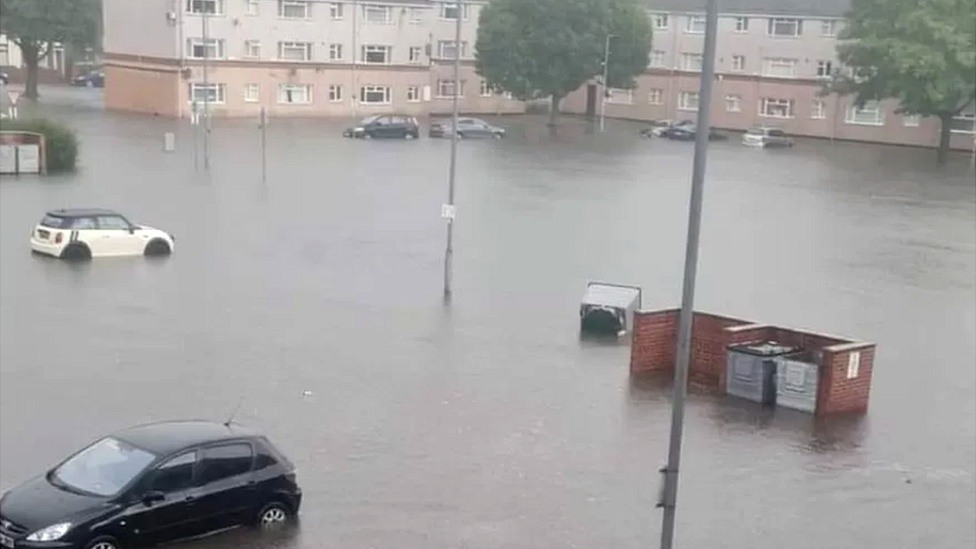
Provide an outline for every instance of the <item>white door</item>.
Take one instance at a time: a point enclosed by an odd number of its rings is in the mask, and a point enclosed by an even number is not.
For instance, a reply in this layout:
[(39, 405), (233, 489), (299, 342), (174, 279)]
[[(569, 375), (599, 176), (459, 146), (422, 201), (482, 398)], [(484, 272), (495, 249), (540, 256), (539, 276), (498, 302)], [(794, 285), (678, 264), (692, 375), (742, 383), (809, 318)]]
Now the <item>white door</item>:
[(140, 255), (143, 251), (140, 236), (131, 230), (130, 223), (120, 216), (112, 215), (97, 216), (98, 231), (100, 234), (98, 239), (102, 244), (105, 251), (103, 255)]

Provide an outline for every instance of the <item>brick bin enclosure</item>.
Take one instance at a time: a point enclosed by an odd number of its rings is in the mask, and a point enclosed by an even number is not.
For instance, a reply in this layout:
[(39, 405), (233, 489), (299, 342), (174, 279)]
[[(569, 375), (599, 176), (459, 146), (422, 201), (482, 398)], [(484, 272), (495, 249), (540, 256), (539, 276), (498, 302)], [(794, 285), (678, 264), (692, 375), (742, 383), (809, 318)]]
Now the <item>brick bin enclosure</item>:
[[(695, 312), (693, 319), (689, 384), (700, 389), (724, 391), (727, 365), (727, 349), (730, 345), (763, 341), (774, 341), (809, 352), (819, 367), (819, 378), (816, 414), (823, 415), (841, 412), (866, 412), (868, 405), (876, 344), (790, 328), (757, 323), (741, 319), (699, 312)], [(652, 372), (673, 373), (679, 320), (679, 308), (653, 311), (640, 311), (635, 314), (631, 350), (630, 373), (637, 374)], [(851, 353), (859, 353), (859, 367), (855, 376), (848, 379), (848, 367)]]

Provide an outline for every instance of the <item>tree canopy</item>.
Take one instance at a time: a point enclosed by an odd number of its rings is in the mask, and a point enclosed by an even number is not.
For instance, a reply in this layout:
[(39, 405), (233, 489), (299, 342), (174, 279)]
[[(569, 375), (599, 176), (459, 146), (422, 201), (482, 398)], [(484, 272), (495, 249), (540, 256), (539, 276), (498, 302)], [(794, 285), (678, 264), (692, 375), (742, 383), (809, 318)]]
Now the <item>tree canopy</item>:
[(637, 0), (492, 0), (481, 10), (476, 45), (476, 70), (494, 88), (505, 91), (522, 100), (548, 96), (552, 97), (554, 114), (558, 107), (559, 100), (602, 72), (607, 37), (611, 36), (607, 83), (610, 87), (625, 88), (635, 87), (634, 77), (642, 73), (648, 65), (651, 42), (651, 31), (648, 16)]
[(943, 125), (939, 159), (943, 160), (948, 149), (951, 119), (976, 101), (976, 3), (972, 0), (853, 0), (846, 27), (840, 37), (842, 41), (838, 48), (839, 59), (848, 70), (840, 74), (830, 90), (845, 94), (853, 94), (857, 103), (892, 98), (900, 101), (900, 113), (939, 117)]

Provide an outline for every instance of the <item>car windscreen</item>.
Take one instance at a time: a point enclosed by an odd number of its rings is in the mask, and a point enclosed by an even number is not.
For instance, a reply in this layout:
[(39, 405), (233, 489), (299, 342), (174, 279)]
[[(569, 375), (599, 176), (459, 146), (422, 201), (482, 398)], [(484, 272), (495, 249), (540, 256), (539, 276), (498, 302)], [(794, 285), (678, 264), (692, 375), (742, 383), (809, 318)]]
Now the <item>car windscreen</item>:
[(369, 124), (377, 120), (382, 116), (380, 115), (371, 115), (361, 120), (360, 124), (361, 126)]
[(57, 229), (65, 229), (70, 228), (72, 219), (48, 214), (41, 220), (40, 225), (45, 227)]
[(56, 485), (62, 485), (69, 489), (99, 496), (109, 497), (117, 494), (151, 464), (157, 456), (151, 453), (128, 444), (122, 441), (109, 437), (96, 442), (69, 459), (52, 472), (51, 481)]
[(763, 129), (759, 128), (750, 128), (747, 132), (748, 135), (754, 135), (761, 136), (765, 133)]

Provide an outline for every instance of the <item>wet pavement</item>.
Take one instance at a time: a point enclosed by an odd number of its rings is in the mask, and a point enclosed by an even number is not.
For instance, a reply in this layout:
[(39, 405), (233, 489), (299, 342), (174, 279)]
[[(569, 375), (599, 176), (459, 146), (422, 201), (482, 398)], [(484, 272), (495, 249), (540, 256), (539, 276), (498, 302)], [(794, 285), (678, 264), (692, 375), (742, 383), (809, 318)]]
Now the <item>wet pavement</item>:
[[(506, 140), (462, 142), (459, 153), (455, 299), (448, 309), (440, 301), (445, 228), (438, 214), (446, 193), (449, 141), (345, 141), (341, 122), (272, 120), (268, 136), (268, 182), (261, 183), (260, 139), (255, 121), (221, 121), (213, 130), (211, 175), (194, 170), (193, 133), (185, 122), (100, 112), (96, 90), (77, 90), (46, 109), (67, 119), (82, 136), (81, 169), (76, 175), (2, 180), (0, 199), (0, 487), (16, 485), (94, 437), (134, 423), (176, 417), (226, 418), (243, 397), (237, 420), (265, 431), (295, 460), (306, 496), (300, 527), (282, 538), (253, 540), (242, 531), (188, 544), (197, 548), (647, 548), (658, 544), (657, 469), (666, 459), (670, 411), (666, 384), (628, 378), (629, 347), (579, 341), (577, 307), (588, 279), (642, 285), (646, 307), (673, 307), (679, 302), (692, 144), (637, 139), (637, 124), (610, 120), (607, 135), (592, 135), (580, 121), (567, 120), (558, 137), (549, 137), (541, 118), (505, 118)], [(931, 151), (803, 140), (791, 151), (754, 151), (733, 140), (711, 144), (698, 290), (698, 309), (870, 339), (879, 343), (869, 415), (820, 421), (786, 410), (767, 412), (726, 398), (690, 396), (679, 499), (677, 542), (687, 548), (791, 547), (843, 549), (913, 547), (956, 549), (976, 544), (976, 186), (967, 154), (936, 170)], [(121, 259), (71, 265), (30, 255), (27, 234), (46, 208), (105, 205), (177, 235), (177, 253), (166, 260)], [(177, 131), (177, 153), (162, 152), (165, 131)]]

